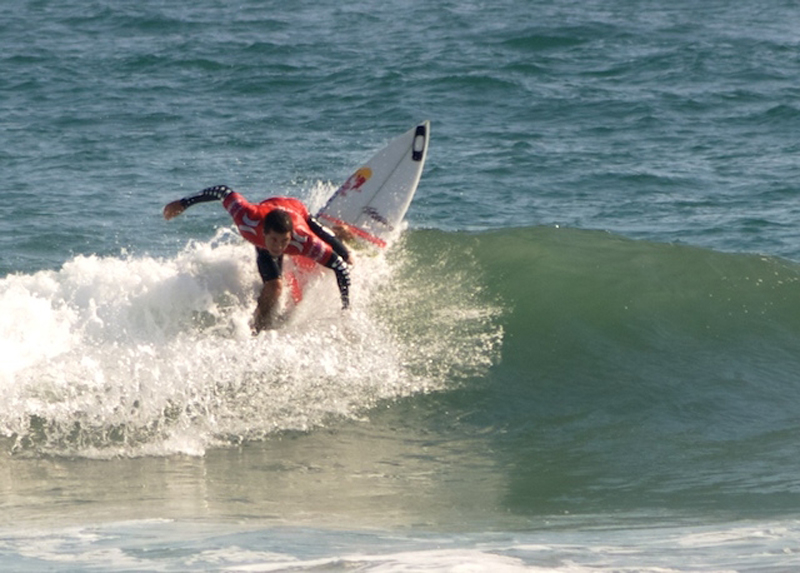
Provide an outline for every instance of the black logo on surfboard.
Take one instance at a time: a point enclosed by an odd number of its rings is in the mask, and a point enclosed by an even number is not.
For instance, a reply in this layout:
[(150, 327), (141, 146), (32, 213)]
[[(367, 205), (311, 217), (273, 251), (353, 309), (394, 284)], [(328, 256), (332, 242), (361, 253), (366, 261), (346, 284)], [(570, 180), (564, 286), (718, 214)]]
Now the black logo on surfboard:
[(384, 225), (390, 229), (388, 230), (394, 230), (393, 226), (391, 226), (387, 219), (380, 214), (374, 207), (368, 207), (364, 207), (363, 212), (369, 216), (372, 219)]

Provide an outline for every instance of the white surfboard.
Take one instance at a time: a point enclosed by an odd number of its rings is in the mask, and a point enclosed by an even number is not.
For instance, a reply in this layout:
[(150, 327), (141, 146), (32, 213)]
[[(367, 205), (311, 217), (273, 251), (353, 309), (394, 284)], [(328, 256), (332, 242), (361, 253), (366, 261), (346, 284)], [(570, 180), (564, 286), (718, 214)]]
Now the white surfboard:
[[(426, 159), (430, 132), (430, 122), (426, 120), (390, 142), (350, 176), (332, 195), (316, 216), (323, 223), (362, 243), (385, 249), (399, 236), (403, 220), (416, 191)], [(290, 263), (283, 273), (290, 286), (291, 298), (295, 304), (301, 302), (306, 285), (322, 275), (323, 269), (310, 260), (303, 257), (288, 257)]]
[(430, 122), (426, 120), (393, 140), (353, 173), (331, 197), (323, 208), (317, 213), (317, 217), (327, 225), (343, 227), (357, 238), (383, 248), (389, 245), (399, 234), (402, 222), (416, 191), (426, 159), (430, 132)]

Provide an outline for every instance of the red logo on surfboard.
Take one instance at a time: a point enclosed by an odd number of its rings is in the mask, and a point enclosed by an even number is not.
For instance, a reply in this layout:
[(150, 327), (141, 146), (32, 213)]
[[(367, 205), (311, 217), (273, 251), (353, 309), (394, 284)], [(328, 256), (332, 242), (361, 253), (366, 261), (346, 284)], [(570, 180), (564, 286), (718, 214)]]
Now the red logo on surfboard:
[(352, 191), (360, 191), (360, 188), (372, 177), (372, 170), (367, 167), (362, 167), (352, 174), (344, 184), (340, 188), (337, 193), (337, 195), (346, 196), (347, 192)]

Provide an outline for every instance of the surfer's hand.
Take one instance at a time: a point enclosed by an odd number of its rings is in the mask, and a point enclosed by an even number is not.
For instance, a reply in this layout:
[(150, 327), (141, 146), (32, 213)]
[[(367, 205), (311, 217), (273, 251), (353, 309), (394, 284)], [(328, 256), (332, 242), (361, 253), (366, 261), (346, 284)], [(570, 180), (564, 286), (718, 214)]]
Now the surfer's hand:
[(350, 267), (353, 267), (355, 264), (355, 259), (354, 254), (352, 249), (344, 247), (345, 254), (339, 253), (339, 254), (344, 262)]
[(180, 200), (178, 200), (170, 203), (165, 206), (163, 210), (163, 215), (166, 220), (169, 220), (181, 214), (185, 209), (185, 208)]
[(352, 242), (355, 238), (352, 232), (343, 225), (335, 225), (332, 230), (334, 234), (340, 241), (345, 242)]

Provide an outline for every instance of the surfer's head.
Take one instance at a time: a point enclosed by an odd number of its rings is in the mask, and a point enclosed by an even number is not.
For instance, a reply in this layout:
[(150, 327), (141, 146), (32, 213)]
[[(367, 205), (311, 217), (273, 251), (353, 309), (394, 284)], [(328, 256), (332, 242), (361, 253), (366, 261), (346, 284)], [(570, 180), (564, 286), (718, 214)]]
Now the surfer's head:
[(277, 257), (283, 255), (291, 240), (293, 228), (293, 223), (291, 218), (287, 212), (276, 208), (268, 213), (263, 222), (265, 244), (270, 255)]

